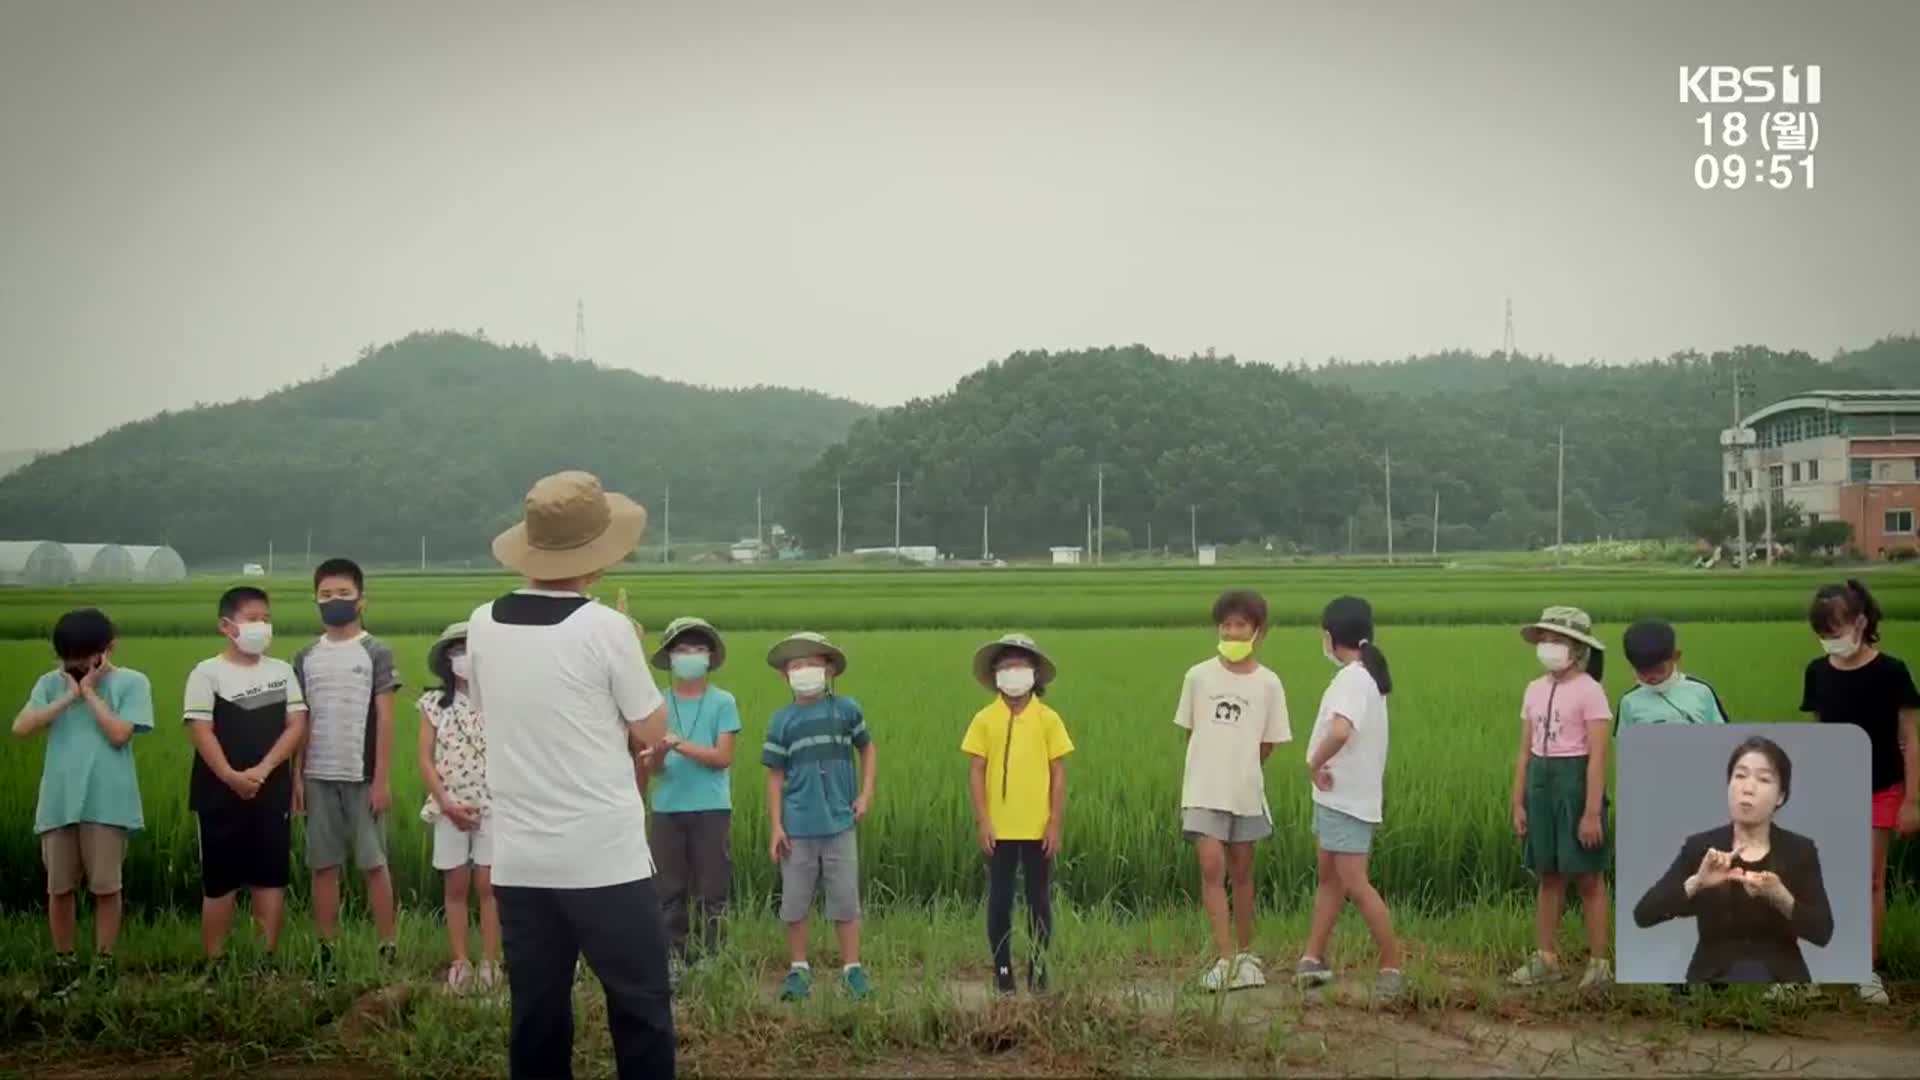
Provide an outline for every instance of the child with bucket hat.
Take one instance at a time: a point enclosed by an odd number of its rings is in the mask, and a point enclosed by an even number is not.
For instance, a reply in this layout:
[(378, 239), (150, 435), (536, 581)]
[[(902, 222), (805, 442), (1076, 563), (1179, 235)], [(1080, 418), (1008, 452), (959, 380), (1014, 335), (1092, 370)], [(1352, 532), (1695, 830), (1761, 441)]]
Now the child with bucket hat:
[(731, 764), (741, 723), (737, 702), (731, 693), (712, 684), (711, 677), (723, 668), (727, 653), (721, 634), (706, 620), (689, 616), (669, 622), (651, 659), (654, 668), (671, 673), (673, 686), (668, 695), (668, 731), (661, 746), (643, 751), (643, 774), (650, 780), (650, 839), (672, 957), (679, 970), (696, 959), (690, 948), (690, 898), (701, 911), (701, 956), (710, 956), (718, 949), (722, 915), (730, 899)]
[(1520, 632), (1533, 645), (1545, 674), (1529, 684), (1523, 697), (1521, 743), (1514, 775), (1511, 810), (1514, 830), (1523, 842), (1526, 862), (1538, 877), (1537, 948), (1509, 978), (1514, 985), (1533, 986), (1558, 979), (1561, 971), (1554, 940), (1570, 880), (1579, 891), (1589, 950), (1588, 964), (1580, 985), (1584, 990), (1610, 982), (1608, 894), (1604, 877), (1608, 859), (1606, 828), (1606, 758), (1612, 715), (1602, 684), (1604, 646), (1594, 634), (1590, 617), (1577, 607), (1552, 606)]
[[(447, 978), (449, 988), (458, 991), (473, 981), (487, 989), (496, 984), (501, 937), (499, 917), (491, 881), (492, 854), (491, 795), (487, 780), (485, 724), (469, 693), (470, 662), (466, 654), (467, 623), (457, 622), (448, 626), (428, 650), (427, 669), (440, 680), (417, 699), (421, 720), (418, 730), (418, 756), (421, 775), (429, 793), (419, 817), (433, 829), (432, 866), (444, 874), (444, 901), (452, 962)], [(483, 960), (476, 972), (469, 961), (469, 891), (477, 891)]]
[(997, 696), (972, 718), (960, 747), (970, 758), (970, 793), (981, 847), (989, 866), (987, 921), (996, 993), (1015, 992), (1010, 946), (1015, 871), (1023, 872), (1034, 956), (1028, 963), (1029, 990), (1044, 993), (1048, 984), (1046, 957), (1051, 942), (1050, 866), (1059, 849), (1066, 793), (1064, 759), (1074, 748), (1060, 715), (1040, 700), (1058, 675), (1056, 666), (1029, 636), (1011, 633), (981, 647), (972, 658), (975, 680)]
[[(858, 1000), (871, 993), (871, 983), (859, 959), (861, 913), (855, 827), (872, 805), (877, 754), (858, 701), (835, 693), (832, 685), (847, 669), (846, 654), (821, 634), (803, 631), (783, 639), (768, 652), (767, 663), (786, 678), (794, 699), (772, 716), (761, 756), (768, 773), (767, 802), (771, 829), (770, 856), (781, 867), (782, 889), (780, 916), (785, 925), (791, 964), (783, 986), (782, 999), (796, 1001), (811, 994), (812, 977), (807, 955), (807, 922), (816, 890), (825, 893), (825, 914), (835, 924), (847, 993)], [(859, 755), (858, 788), (852, 757)]]

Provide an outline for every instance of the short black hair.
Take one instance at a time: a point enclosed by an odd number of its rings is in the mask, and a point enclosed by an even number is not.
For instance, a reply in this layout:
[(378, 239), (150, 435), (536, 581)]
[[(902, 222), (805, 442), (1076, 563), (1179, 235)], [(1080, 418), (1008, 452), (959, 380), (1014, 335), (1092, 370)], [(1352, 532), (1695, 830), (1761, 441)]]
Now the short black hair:
[(1669, 624), (1658, 620), (1642, 620), (1630, 625), (1623, 637), (1623, 653), (1635, 672), (1647, 672), (1672, 659), (1677, 646), (1675, 629)]
[(1211, 612), (1214, 625), (1218, 626), (1234, 615), (1242, 616), (1254, 625), (1257, 630), (1267, 628), (1269, 609), (1266, 601), (1262, 595), (1252, 590), (1231, 590), (1220, 595), (1214, 603)]
[(96, 655), (106, 650), (115, 640), (114, 628), (108, 617), (96, 608), (72, 610), (59, 618), (52, 631), (51, 642), (56, 655), (63, 660), (80, 660)]
[(362, 568), (355, 562), (349, 559), (336, 557), (324, 560), (315, 569), (313, 575), (313, 586), (316, 592), (324, 579), (335, 577), (345, 577), (351, 579), (357, 592), (365, 592), (365, 580)]
[(703, 645), (710, 653), (719, 651), (720, 643), (714, 634), (701, 627), (693, 626), (680, 631), (664, 644), (670, 650), (684, 644), (693, 645)]
[(1740, 759), (1748, 753), (1758, 753), (1766, 758), (1777, 776), (1781, 792), (1781, 807), (1785, 805), (1790, 797), (1792, 766), (1790, 757), (1776, 742), (1763, 736), (1751, 736), (1737, 745), (1728, 759), (1726, 777), (1729, 782)]
[(270, 603), (267, 591), (256, 587), (243, 585), (230, 588), (221, 595), (218, 607), (219, 617), (230, 618), (246, 603), (256, 601), (263, 603)]

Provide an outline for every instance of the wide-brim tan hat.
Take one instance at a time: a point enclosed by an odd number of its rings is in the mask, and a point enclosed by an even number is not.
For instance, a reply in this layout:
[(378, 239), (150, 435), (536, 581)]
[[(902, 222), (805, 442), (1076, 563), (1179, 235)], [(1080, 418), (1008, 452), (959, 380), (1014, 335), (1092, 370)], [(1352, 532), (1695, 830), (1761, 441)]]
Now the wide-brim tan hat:
[(491, 548), (498, 561), (535, 581), (559, 581), (591, 575), (623, 561), (638, 545), (647, 525), (646, 509), (626, 496), (604, 491), (597, 476), (581, 471), (565, 471), (541, 478), (526, 495), (524, 520), (496, 537)]
[(429, 648), (427, 663), (429, 671), (439, 674), (444, 656), (454, 645), (465, 643), (469, 625), (463, 621), (450, 624)]
[(1542, 632), (1551, 632), (1584, 644), (1595, 650), (1605, 651), (1605, 646), (1592, 632), (1592, 622), (1587, 613), (1580, 609), (1568, 606), (1553, 606), (1545, 609), (1538, 621), (1521, 629), (1521, 636), (1530, 643), (1537, 643)]
[(846, 654), (823, 635), (812, 632), (800, 632), (791, 635), (774, 645), (767, 655), (768, 666), (784, 673), (788, 664), (793, 660), (809, 657), (825, 657), (831, 673), (835, 678), (844, 674), (847, 668)]
[(710, 643), (711, 654), (708, 673), (718, 672), (724, 665), (726, 654), (724, 642), (718, 631), (706, 620), (695, 617), (680, 617), (670, 622), (663, 632), (661, 643), (651, 657), (652, 666), (660, 670), (671, 670), (671, 654), (674, 647), (681, 638), (690, 634), (699, 634)]
[(977, 649), (973, 659), (973, 668), (976, 679), (987, 689), (997, 691), (995, 667), (1004, 654), (1010, 651), (1023, 653), (1032, 657), (1035, 667), (1035, 686), (1045, 688), (1057, 678), (1057, 668), (1053, 661), (1042, 651), (1031, 637), (1019, 634), (1008, 634)]

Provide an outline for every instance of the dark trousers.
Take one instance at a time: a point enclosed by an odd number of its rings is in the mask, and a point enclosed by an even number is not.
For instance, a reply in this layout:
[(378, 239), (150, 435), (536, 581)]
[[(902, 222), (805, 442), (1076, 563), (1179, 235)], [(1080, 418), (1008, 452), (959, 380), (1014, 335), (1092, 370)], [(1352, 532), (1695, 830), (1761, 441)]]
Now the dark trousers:
[(989, 889), (987, 911), (988, 935), (996, 970), (1011, 970), (1010, 946), (1015, 869), (1023, 870), (1029, 927), (1037, 953), (1043, 958), (1050, 943), (1052, 924), (1050, 901), (1050, 860), (1046, 857), (1038, 840), (1012, 841), (997, 841), (989, 862)]
[(577, 958), (582, 954), (603, 986), (618, 1078), (625, 1080), (675, 1076), (675, 1047), (666, 954), (655, 887), (650, 878), (591, 890), (495, 886), (511, 1000), (510, 1075), (517, 1080), (568, 1080), (571, 1075), (574, 1024), (572, 994)]
[(719, 948), (721, 923), (731, 893), (730, 828), (731, 811), (725, 810), (655, 813), (648, 817), (649, 842), (656, 866), (656, 876), (669, 945), (674, 954), (683, 960), (689, 959), (690, 903), (701, 911), (703, 954), (710, 955)]

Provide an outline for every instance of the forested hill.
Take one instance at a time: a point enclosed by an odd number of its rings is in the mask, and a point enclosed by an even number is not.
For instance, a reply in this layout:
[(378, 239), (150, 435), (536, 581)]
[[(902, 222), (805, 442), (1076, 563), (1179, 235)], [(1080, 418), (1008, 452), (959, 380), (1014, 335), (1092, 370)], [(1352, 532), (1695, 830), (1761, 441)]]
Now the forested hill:
[(814, 548), (833, 545), (836, 479), (844, 489), (847, 546), (892, 543), (896, 469), (901, 477), (902, 541), (970, 554), (980, 552), (984, 507), (996, 556), (1030, 555), (1083, 542), (1099, 464), (1105, 464), (1105, 513), (1108, 553), (1145, 543), (1187, 545), (1194, 517), (1200, 542), (1262, 541), (1342, 552), (1351, 540), (1362, 550), (1379, 551), (1386, 539), (1383, 455), (1391, 451), (1397, 545), (1403, 550), (1428, 548), (1435, 495), (1439, 494), (1442, 550), (1538, 546), (1554, 539), (1557, 430), (1565, 424), (1567, 539), (1680, 535), (1689, 516), (1719, 499), (1718, 433), (1732, 418), (1732, 368), (1744, 371), (1748, 408), (1800, 390), (1920, 384), (1920, 339), (1897, 337), (1831, 362), (1754, 348), (1714, 356), (1682, 355), (1651, 364), (1574, 366), (1455, 353), (1397, 364), (1294, 371), (1209, 358), (1169, 359), (1139, 347), (1058, 354), (1019, 353), (963, 380), (952, 392), (865, 419), (794, 483), (781, 518)]
[(660, 537), (662, 494), (671, 483), (675, 539), (729, 540), (754, 533), (756, 491), (764, 486), (768, 501), (870, 408), (810, 392), (779, 389), (717, 390), (676, 383), (452, 334), (419, 334), (377, 350), (330, 376), (252, 400), (158, 415), (114, 430), (88, 444), (41, 457), (0, 481), (0, 537), (173, 544), (192, 564), (225, 561), (262, 554), (270, 537), (284, 557), (302, 552), (310, 529), (315, 555), (340, 553), (371, 561), (415, 559), (423, 534), (433, 561), (471, 557), (487, 563), (490, 538), (520, 516), (522, 498), (533, 479), (561, 468), (584, 468), (649, 506), (652, 540)]

